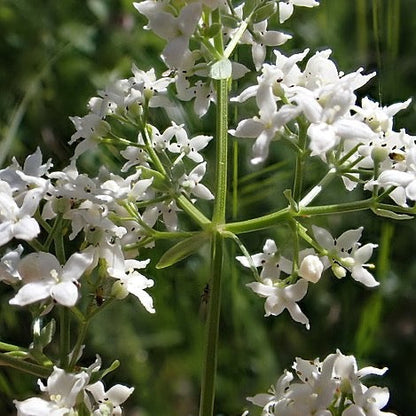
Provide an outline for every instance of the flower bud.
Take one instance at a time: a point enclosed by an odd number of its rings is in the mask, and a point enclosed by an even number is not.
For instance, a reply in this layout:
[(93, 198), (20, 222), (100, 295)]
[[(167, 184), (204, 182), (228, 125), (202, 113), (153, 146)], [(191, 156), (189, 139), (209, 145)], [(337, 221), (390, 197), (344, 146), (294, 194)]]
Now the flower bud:
[(127, 297), (129, 293), (126, 287), (124, 282), (120, 280), (117, 280), (113, 285), (111, 291), (111, 295), (115, 297), (116, 299), (121, 300)]
[(346, 276), (346, 272), (345, 268), (339, 265), (339, 264), (335, 264), (332, 266), (332, 270), (335, 276), (339, 279), (340, 279)]
[(389, 150), (384, 147), (379, 146), (375, 146), (372, 150), (371, 153), (371, 157), (376, 165), (382, 162), (387, 158), (389, 153), (388, 151)]
[(318, 282), (320, 278), (323, 271), (324, 267), (321, 261), (318, 256), (314, 255), (307, 255), (302, 261), (298, 273), (299, 276), (313, 283)]

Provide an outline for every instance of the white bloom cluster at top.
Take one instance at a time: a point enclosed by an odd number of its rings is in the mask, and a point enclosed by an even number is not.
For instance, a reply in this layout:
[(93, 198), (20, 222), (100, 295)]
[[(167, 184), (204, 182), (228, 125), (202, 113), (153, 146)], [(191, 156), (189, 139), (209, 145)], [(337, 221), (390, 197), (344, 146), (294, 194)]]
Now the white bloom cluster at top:
[[(361, 107), (357, 104), (355, 91), (367, 83), (375, 74), (362, 75), (362, 68), (349, 74), (344, 74), (338, 70), (335, 64), (330, 58), (331, 50), (325, 50), (317, 53), (308, 59), (303, 70), (297, 64), (304, 60), (309, 50), (287, 57), (275, 49), (276, 60), (274, 64), (263, 64), (262, 73), (257, 79), (257, 85), (250, 86), (233, 100), (243, 102), (254, 96), (259, 110), (258, 116), (241, 121), (231, 133), (236, 136), (256, 139), (253, 149), (252, 164), (259, 164), (267, 158), (271, 142), (286, 135), (289, 123), (302, 115), (306, 124), (311, 156), (318, 156), (332, 166), (341, 160), (351, 168), (373, 169), (376, 164), (380, 164), (382, 171), (401, 171), (406, 170), (405, 154), (413, 154), (414, 138), (403, 131), (397, 132), (393, 131), (393, 116), (399, 111), (408, 107), (410, 100), (382, 108), (367, 97), (363, 99)], [(391, 174), (385, 173), (376, 183), (383, 186), (407, 182), (398, 180), (384, 180)], [(354, 188), (359, 178), (354, 181), (344, 175), (345, 186), (350, 190)], [(407, 165), (411, 166), (413, 162), (408, 160)]]

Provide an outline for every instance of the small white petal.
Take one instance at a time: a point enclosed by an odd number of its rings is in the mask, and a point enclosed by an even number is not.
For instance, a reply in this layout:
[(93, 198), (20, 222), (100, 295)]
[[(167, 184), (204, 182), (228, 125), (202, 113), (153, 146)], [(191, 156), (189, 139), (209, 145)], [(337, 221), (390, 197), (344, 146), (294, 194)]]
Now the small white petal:
[(50, 292), (50, 296), (58, 303), (64, 306), (71, 307), (75, 305), (78, 298), (78, 290), (75, 284), (71, 281), (65, 281), (67, 282), (62, 282), (55, 285), (51, 288)]
[(50, 289), (51, 285), (44, 282), (35, 282), (29, 283), (24, 285), (18, 292), (9, 302), (12, 305), (16, 305), (23, 306), (48, 298), (50, 295)]

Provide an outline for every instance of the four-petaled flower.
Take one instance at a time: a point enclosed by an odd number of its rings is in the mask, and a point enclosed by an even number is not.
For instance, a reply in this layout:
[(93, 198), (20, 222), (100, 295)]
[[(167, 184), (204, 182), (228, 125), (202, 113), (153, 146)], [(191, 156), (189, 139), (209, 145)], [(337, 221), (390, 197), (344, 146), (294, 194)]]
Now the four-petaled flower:
[(28, 254), (19, 263), (17, 269), (24, 284), (13, 298), (9, 302), (10, 304), (24, 306), (50, 297), (56, 302), (64, 306), (70, 307), (74, 306), (78, 298), (78, 281), (83, 274), (92, 263), (93, 257), (91, 253), (74, 253), (62, 267), (55, 255), (48, 253), (42, 252)]

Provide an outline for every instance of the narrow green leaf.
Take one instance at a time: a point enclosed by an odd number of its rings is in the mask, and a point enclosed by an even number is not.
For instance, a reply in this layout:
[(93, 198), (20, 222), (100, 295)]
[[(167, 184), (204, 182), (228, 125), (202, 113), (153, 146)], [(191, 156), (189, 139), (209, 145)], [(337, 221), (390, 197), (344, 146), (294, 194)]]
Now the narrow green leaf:
[(258, 0), (246, 0), (243, 7), (243, 18), (245, 19), (254, 11), (257, 6), (259, 2)]
[(255, 23), (261, 22), (269, 18), (276, 12), (276, 3), (274, 2), (268, 2), (262, 6), (257, 9), (254, 13), (252, 18), (252, 22)]
[(373, 208), (372, 210), (376, 215), (387, 218), (398, 220), (404, 220), (413, 219), (413, 217), (409, 215), (403, 214), (399, 214), (395, 212), (383, 209), (377, 208)]
[(198, 233), (198, 234), (181, 241), (172, 247), (163, 254), (156, 266), (157, 269), (160, 269), (168, 267), (186, 258), (200, 249), (202, 245), (206, 243), (210, 239), (206, 233)]
[(93, 383), (100, 380), (110, 373), (117, 369), (120, 365), (120, 361), (118, 360), (116, 360), (106, 369), (98, 371), (94, 371), (91, 375), (91, 378), (90, 383)]
[(42, 328), (40, 335), (38, 338), (39, 345), (40, 345), (42, 349), (51, 343), (53, 339), (53, 337), (55, 333), (56, 327), (56, 323), (54, 319), (52, 319), (49, 323)]
[(215, 23), (210, 26), (204, 31), (204, 35), (209, 38), (212, 38), (217, 35), (220, 31), (222, 27), (222, 25), (218, 23)]
[(226, 15), (221, 17), (222, 22), (224, 26), (230, 28), (235, 29), (239, 26), (240, 22), (240, 20), (235, 17), (231, 15)]

